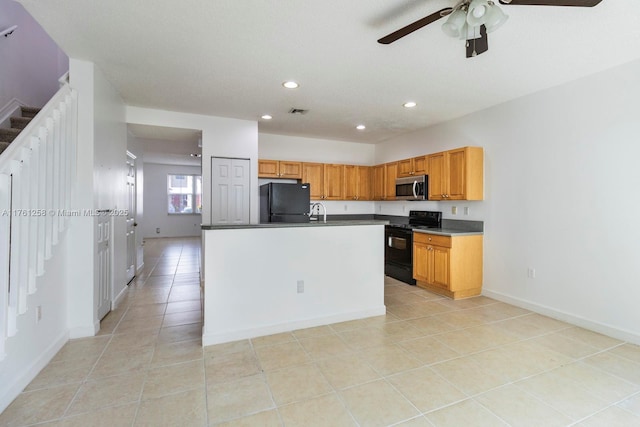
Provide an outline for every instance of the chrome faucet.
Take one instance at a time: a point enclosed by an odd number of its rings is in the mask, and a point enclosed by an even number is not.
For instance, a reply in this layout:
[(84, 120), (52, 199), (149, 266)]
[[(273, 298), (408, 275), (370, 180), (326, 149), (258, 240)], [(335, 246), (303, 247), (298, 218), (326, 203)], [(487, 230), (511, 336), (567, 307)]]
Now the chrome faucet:
[(311, 205), (311, 210), (310, 217), (311, 217), (315, 214), (319, 216), (320, 214), (320, 207), (322, 208), (323, 214), (323, 222), (326, 223), (326, 208), (324, 204), (320, 202), (316, 202)]

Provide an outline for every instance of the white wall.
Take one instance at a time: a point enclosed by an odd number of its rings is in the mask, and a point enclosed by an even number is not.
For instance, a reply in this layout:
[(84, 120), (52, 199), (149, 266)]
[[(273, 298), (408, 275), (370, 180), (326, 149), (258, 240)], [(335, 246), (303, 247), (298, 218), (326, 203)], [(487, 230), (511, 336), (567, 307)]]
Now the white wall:
[[(640, 125), (640, 60), (626, 65), (387, 142), (377, 147), (376, 160), (382, 162), (419, 153), (426, 147), (428, 152), (468, 145), (479, 145), (485, 147), (485, 201), (471, 204), (472, 210), (485, 224), (484, 290), (486, 294), (536, 309), (640, 344), (640, 288), (638, 284), (640, 265), (637, 260), (640, 249), (640, 190), (639, 145)], [(527, 278), (528, 267), (536, 268), (536, 279)], [(455, 202), (443, 202), (439, 204), (445, 212)]]
[(42, 107), (57, 91), (59, 87), (58, 80), (68, 69), (68, 59), (65, 55), (41, 27), (19, 3), (9, 0), (0, 0), (0, 30), (4, 30), (14, 25), (19, 25), (12, 35), (0, 38), (0, 56), (2, 64), (0, 70), (0, 122), (7, 111), (20, 104), (37, 107)]
[(202, 224), (210, 224), (211, 218), (210, 200), (211, 182), (211, 157), (222, 157), (250, 159), (251, 190), (250, 214), (252, 223), (259, 223), (258, 205), (259, 201), (257, 176), (258, 142), (257, 122), (217, 117), (150, 109), (128, 106), (127, 111), (127, 122), (129, 123), (178, 128), (202, 130), (202, 161), (203, 195)]
[(375, 160), (375, 145), (367, 144), (291, 136), (260, 133), (259, 138), (258, 154), (261, 159), (286, 160), (312, 162), (364, 165), (373, 165)]
[[(70, 59), (70, 85), (78, 91), (78, 123), (77, 178), (75, 194), (74, 209), (126, 209), (126, 159), (127, 139), (124, 104), (119, 95), (94, 64), (83, 60)], [(73, 255), (69, 260), (69, 305), (68, 318), (71, 337), (92, 336), (100, 327), (96, 311), (96, 297), (94, 287), (96, 282), (95, 259), (96, 250), (95, 221), (94, 217), (74, 217), (69, 231), (69, 245)], [(125, 216), (114, 217), (114, 233), (112, 245), (113, 261), (113, 295), (117, 296), (125, 289), (126, 253)]]
[[(127, 132), (125, 120), (125, 106), (119, 94), (111, 84), (106, 79), (99, 68), (95, 66), (94, 73), (95, 107), (94, 114), (94, 142), (95, 146), (94, 157), (94, 192), (96, 196), (95, 209), (103, 209), (124, 210), (128, 208), (126, 178), (128, 170), (126, 163), (127, 159)], [(113, 272), (113, 280), (112, 299), (115, 303), (118, 296), (125, 290), (127, 283), (126, 271), (127, 265), (126, 214), (113, 216), (112, 254)]]
[[(182, 174), (201, 175), (202, 168), (191, 166), (169, 165), (149, 163), (144, 163), (144, 170), (145, 181), (144, 188), (144, 204), (147, 208), (140, 227), (144, 238), (163, 237), (176, 237), (201, 236), (202, 215), (198, 214), (170, 215), (167, 212), (167, 174)], [(160, 233), (156, 233), (156, 228), (160, 228)]]
[[(68, 331), (67, 312), (69, 306), (67, 285), (68, 277), (67, 263), (69, 259), (67, 255), (67, 249), (69, 240), (67, 234), (63, 234), (58, 245), (54, 249), (54, 256), (44, 264), (46, 275), (38, 278), (36, 284), (38, 291), (32, 295), (28, 295), (27, 306), (31, 309), (17, 318), (17, 334), (6, 341), (6, 357), (0, 364), (0, 412), (2, 412), (52, 358), (68, 339), (69, 335)], [(42, 320), (36, 324), (35, 307), (41, 306)]]

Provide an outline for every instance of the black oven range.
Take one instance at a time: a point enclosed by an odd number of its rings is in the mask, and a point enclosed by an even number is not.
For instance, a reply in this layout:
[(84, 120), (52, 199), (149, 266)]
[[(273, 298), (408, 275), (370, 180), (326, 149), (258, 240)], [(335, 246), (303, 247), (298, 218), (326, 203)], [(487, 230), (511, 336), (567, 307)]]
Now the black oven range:
[(389, 224), (385, 226), (385, 275), (389, 276), (411, 285), (417, 284), (413, 278), (413, 261), (412, 257), (413, 249), (413, 229), (428, 229), (441, 228), (442, 212), (434, 211), (410, 211), (408, 223), (398, 224)]

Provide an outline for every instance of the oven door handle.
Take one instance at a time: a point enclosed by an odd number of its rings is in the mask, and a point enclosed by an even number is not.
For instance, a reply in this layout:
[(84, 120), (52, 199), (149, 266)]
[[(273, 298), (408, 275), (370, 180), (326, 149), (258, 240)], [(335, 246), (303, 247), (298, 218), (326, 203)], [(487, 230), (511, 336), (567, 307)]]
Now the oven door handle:
[(414, 197), (415, 198), (417, 199), (418, 197), (417, 190), (418, 180), (414, 181), (412, 188)]
[(388, 239), (388, 246), (391, 248), (399, 249), (404, 250), (407, 248), (407, 239), (390, 236)]

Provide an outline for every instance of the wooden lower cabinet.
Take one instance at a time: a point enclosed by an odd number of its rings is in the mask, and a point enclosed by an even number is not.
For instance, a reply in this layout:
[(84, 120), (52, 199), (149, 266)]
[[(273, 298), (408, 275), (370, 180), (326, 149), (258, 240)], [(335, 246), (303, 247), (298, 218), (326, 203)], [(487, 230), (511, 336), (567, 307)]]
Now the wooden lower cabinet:
[(413, 276), (416, 280), (418, 286), (442, 295), (457, 299), (481, 295), (483, 274), (482, 269), (483, 235), (455, 236), (446, 236), (417, 232), (413, 232)]

